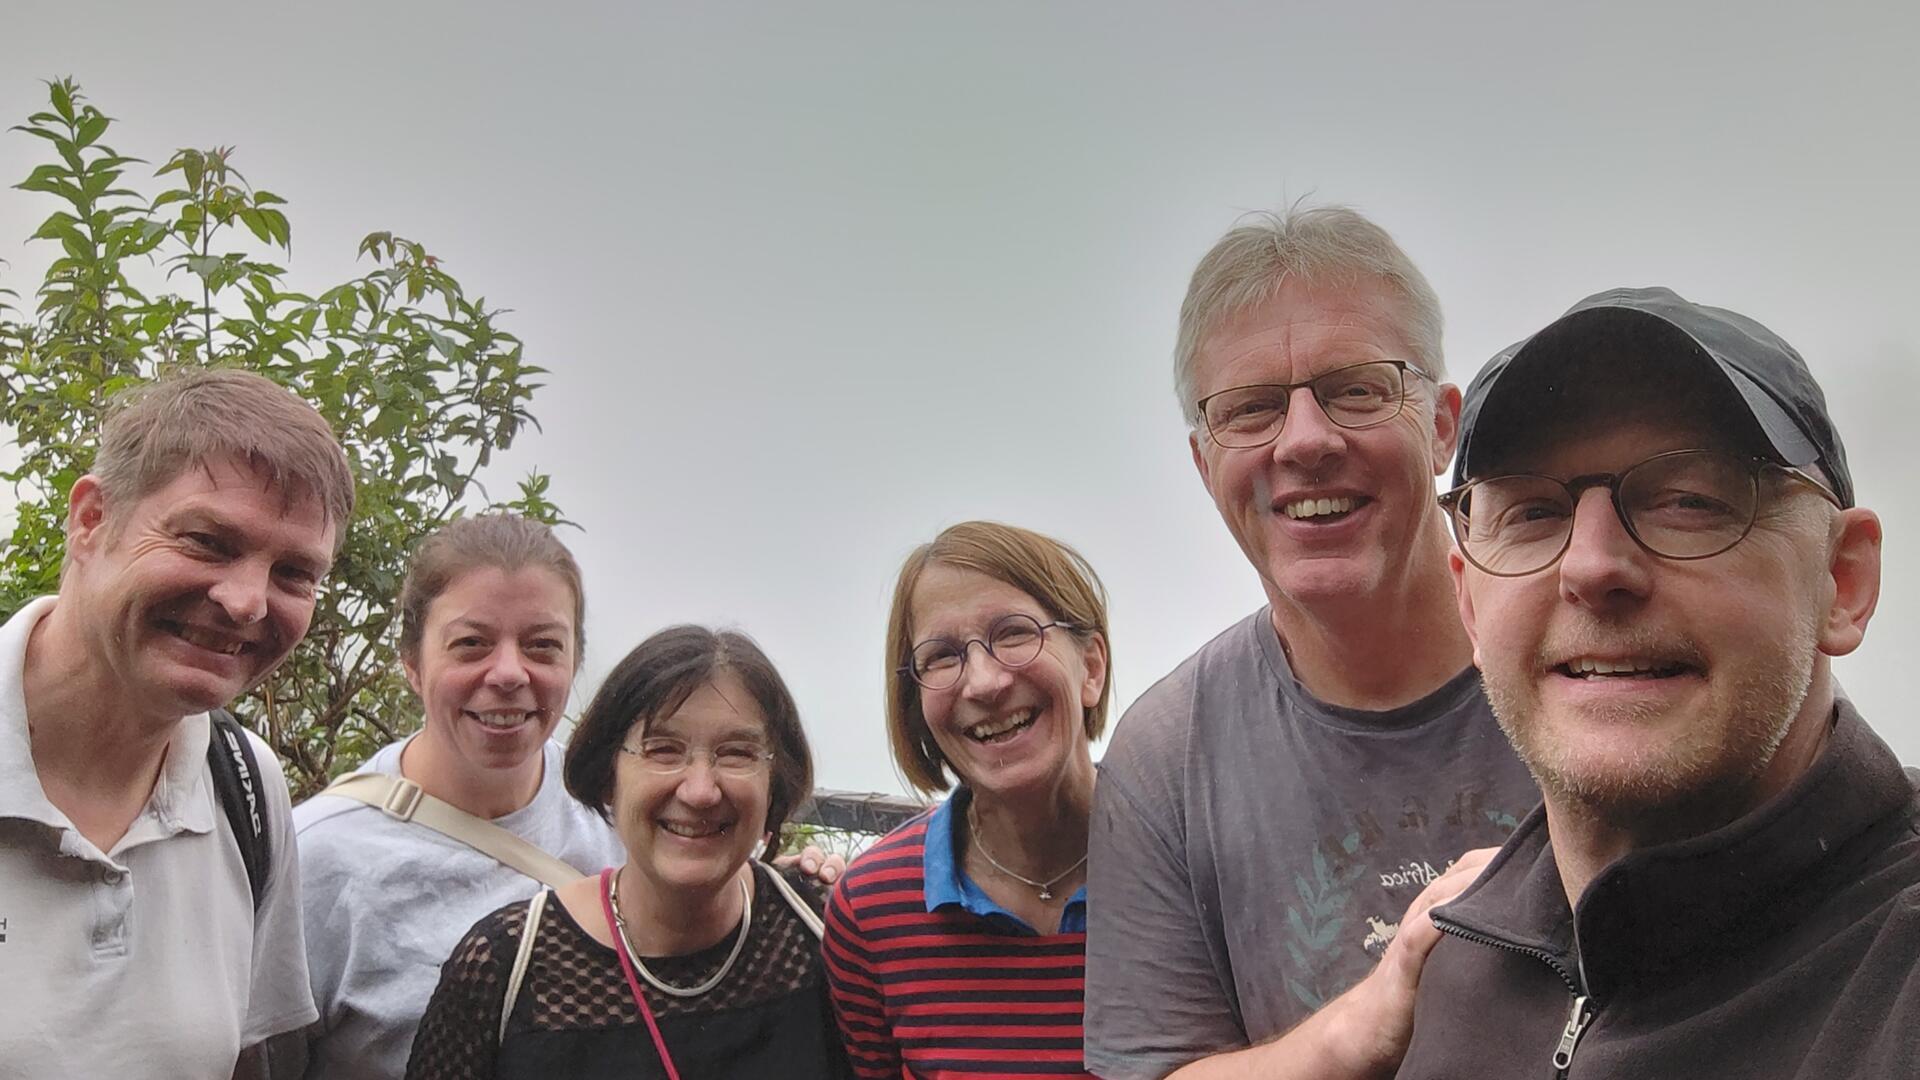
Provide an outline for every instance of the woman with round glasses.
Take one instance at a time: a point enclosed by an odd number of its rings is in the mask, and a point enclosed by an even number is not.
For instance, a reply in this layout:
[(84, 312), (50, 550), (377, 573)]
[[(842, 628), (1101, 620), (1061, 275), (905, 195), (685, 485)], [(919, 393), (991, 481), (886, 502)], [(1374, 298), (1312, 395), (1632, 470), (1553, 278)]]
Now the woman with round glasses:
[(1081, 1075), (1088, 833), (1094, 781), (1090, 744), (1103, 731), (1110, 694), (1106, 604), (1103, 587), (1087, 562), (1069, 547), (1033, 532), (987, 521), (953, 525), (910, 555), (898, 576), (888, 628), (887, 726), (896, 762), (907, 780), (922, 792), (955, 791), (944, 802), (897, 829), (855, 860), (835, 892), (827, 920), (826, 958), (834, 1004), (855, 1070), (862, 1077), (941, 1076), (989, 1067), (997, 1077)]
[(766, 863), (781, 825), (810, 790), (813, 765), (791, 694), (765, 654), (742, 634), (681, 625), (648, 637), (609, 674), (571, 737), (563, 771), (568, 792), (612, 823), (626, 852), (623, 864), (481, 918), (452, 953), (417, 1034), (407, 1075), (412, 1078), (678, 1077), (765, 1076), (824, 1078), (846, 1075), (845, 1059), (829, 1013), (818, 948), (820, 893), (798, 873), (790, 880)]

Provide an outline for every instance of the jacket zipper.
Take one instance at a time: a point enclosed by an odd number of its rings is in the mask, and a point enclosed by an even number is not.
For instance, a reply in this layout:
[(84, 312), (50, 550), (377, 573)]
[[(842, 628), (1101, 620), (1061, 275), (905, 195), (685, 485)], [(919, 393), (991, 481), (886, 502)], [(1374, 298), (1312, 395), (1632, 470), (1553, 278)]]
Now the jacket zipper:
[(1593, 1019), (1598, 1007), (1584, 991), (1580, 980), (1558, 960), (1547, 952), (1508, 942), (1469, 930), (1443, 917), (1428, 913), (1436, 926), (1444, 932), (1473, 943), (1534, 958), (1545, 964), (1561, 978), (1573, 999), (1568, 1019), (1552, 1056), (1555, 1080), (1566, 1080), (1578, 1045)]
[(1573, 1000), (1568, 1020), (1552, 1059), (1556, 1072), (1556, 1080), (1566, 1080), (1578, 1044), (1592, 1019), (1592, 1013), (1588, 1008), (1590, 999), (1587, 995), (1576, 994)]

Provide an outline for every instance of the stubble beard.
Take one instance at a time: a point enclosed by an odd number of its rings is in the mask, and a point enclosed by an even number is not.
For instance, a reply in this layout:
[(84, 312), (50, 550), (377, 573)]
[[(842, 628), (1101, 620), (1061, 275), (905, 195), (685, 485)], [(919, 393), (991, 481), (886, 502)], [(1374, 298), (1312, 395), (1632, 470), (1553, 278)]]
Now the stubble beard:
[[(1498, 723), (1548, 799), (1568, 815), (1638, 832), (1685, 833), (1690, 822), (1713, 828), (1747, 809), (1754, 781), (1773, 760), (1810, 692), (1816, 655), (1816, 625), (1806, 618), (1732, 681), (1726, 715), (1716, 723), (1687, 725), (1677, 739), (1598, 763), (1539, 727), (1541, 706), (1534, 688), (1535, 674), (1547, 666), (1538, 655), (1523, 670), (1495, 669), (1483, 672), (1483, 684)], [(1696, 657), (1702, 654), (1694, 643), (1623, 624), (1588, 635), (1633, 654), (1671, 655), (1677, 648)], [(1575, 722), (1630, 730), (1661, 722), (1667, 710), (1650, 703), (1635, 702), (1587, 708)], [(1555, 646), (1552, 656), (1585, 650)]]

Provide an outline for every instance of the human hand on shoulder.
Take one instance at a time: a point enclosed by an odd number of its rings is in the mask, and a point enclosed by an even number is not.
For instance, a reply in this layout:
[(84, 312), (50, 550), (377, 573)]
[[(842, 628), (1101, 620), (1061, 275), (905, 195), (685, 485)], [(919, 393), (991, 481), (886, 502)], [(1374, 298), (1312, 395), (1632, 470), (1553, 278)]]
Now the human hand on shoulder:
[(1411, 1039), (1418, 982), (1427, 959), (1443, 933), (1431, 922), (1430, 910), (1459, 896), (1476, 878), (1499, 849), (1483, 848), (1466, 852), (1447, 871), (1426, 886), (1409, 906), (1391, 943), (1374, 971), (1324, 1010), (1330, 1044), (1354, 1056), (1349, 1070), (1337, 1074), (1351, 1077), (1392, 1076)]
[(801, 872), (823, 885), (831, 885), (844, 873), (847, 863), (846, 859), (838, 853), (826, 853), (815, 845), (809, 844), (800, 853), (777, 856), (773, 860), (773, 865), (783, 872), (798, 866)]

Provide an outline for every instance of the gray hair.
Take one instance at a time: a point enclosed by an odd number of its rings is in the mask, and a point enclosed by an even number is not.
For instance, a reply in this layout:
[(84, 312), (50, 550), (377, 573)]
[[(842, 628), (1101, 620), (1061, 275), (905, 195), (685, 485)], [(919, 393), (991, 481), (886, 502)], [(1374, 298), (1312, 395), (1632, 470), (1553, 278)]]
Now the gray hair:
[(1442, 350), (1443, 320), (1438, 298), (1424, 276), (1385, 230), (1346, 206), (1303, 207), (1297, 203), (1283, 212), (1257, 212), (1225, 234), (1198, 263), (1181, 308), (1175, 354), (1175, 388), (1188, 423), (1198, 425), (1194, 364), (1201, 341), (1227, 319), (1271, 297), (1289, 277), (1308, 284), (1348, 285), (1371, 277), (1382, 282), (1401, 298), (1399, 331), (1415, 354), (1408, 358), (1437, 381), (1445, 376)]

